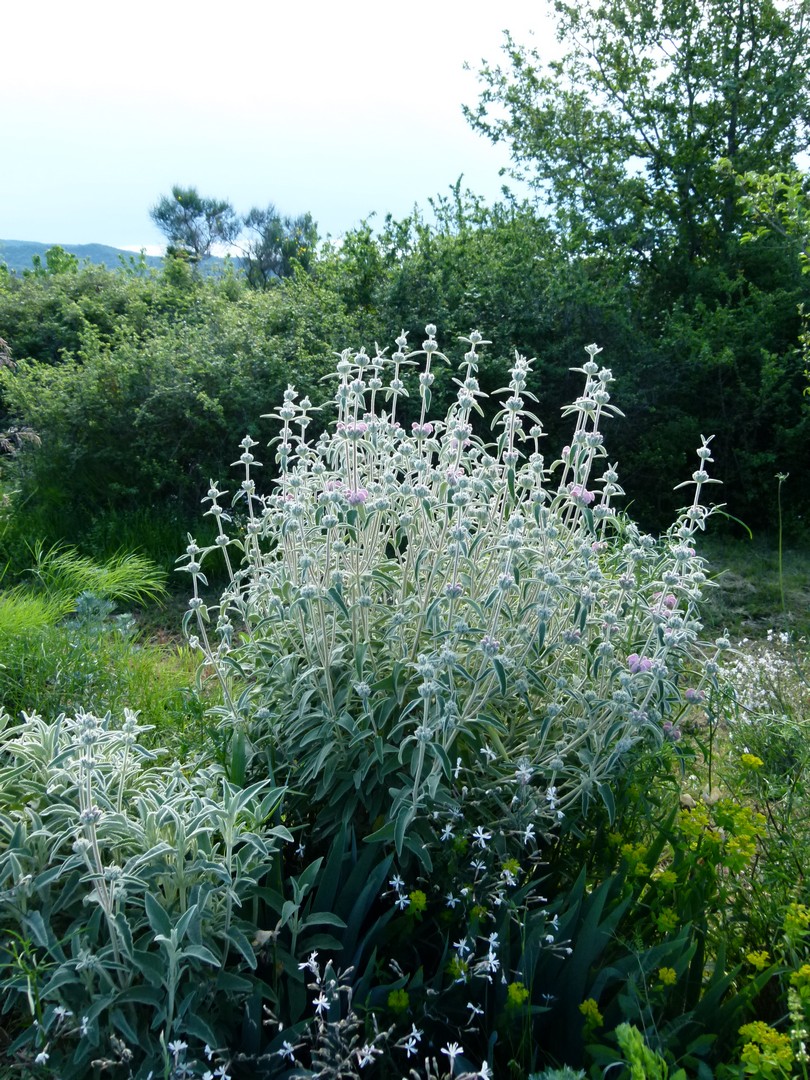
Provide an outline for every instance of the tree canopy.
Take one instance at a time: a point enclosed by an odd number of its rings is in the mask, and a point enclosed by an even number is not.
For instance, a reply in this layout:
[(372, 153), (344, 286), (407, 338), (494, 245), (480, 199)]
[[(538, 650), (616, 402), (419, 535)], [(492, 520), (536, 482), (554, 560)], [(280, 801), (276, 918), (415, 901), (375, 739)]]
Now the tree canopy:
[(797, 153), (807, 148), (810, 101), (808, 61), (809, 0), (640, 0), (553, 0), (563, 52), (561, 58), (545, 64), (537, 51), (506, 37), (506, 65), (487, 65), (479, 72), (483, 88), (478, 105), (465, 111), (474, 128), (511, 148), (514, 174), (534, 183), (553, 207), (563, 229), (587, 248), (629, 252), (644, 263), (676, 252), (688, 260), (711, 258), (739, 222), (734, 183), (714, 166), (723, 157), (739, 172), (789, 169)]
[(253, 207), (244, 218), (243, 224), (248, 233), (244, 252), (246, 273), (250, 283), (255, 286), (264, 287), (273, 281), (290, 275), (296, 263), (308, 270), (314, 261), (318, 240), (317, 226), (309, 212), (293, 218), (282, 214), (271, 204), (265, 208)]
[(227, 245), (232, 243), (241, 232), (241, 222), (233, 207), (228, 201), (207, 197), (201, 197), (195, 187), (184, 188), (173, 185), (170, 196), (162, 196), (150, 212), (152, 220), (167, 238), (170, 250), (185, 253), (190, 260), (198, 262), (210, 254), (213, 246), (218, 243)]

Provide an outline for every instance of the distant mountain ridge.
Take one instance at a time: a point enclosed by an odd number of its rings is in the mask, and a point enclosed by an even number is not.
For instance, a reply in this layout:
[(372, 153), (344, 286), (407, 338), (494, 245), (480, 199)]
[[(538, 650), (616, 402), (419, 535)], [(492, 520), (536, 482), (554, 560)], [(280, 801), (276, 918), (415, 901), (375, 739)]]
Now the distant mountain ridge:
[[(126, 264), (131, 260), (139, 260), (140, 256), (135, 252), (97, 243), (85, 244), (52, 244), (28, 241), (8, 240), (0, 239), (0, 264), (4, 263), (11, 272), (21, 276), (24, 271), (33, 269), (33, 256), (39, 256), (44, 261), (45, 252), (57, 246), (78, 258), (80, 263), (86, 261), (113, 269), (120, 265), (122, 258)], [(144, 259), (148, 267), (160, 268), (163, 264), (163, 256), (145, 255)], [(202, 262), (203, 269), (209, 271), (225, 261), (213, 255)]]

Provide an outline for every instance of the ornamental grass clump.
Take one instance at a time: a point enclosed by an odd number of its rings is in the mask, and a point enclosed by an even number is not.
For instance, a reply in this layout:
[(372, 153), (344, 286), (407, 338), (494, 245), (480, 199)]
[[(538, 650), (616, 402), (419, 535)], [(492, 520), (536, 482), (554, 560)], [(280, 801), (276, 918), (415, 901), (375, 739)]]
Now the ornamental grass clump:
[[(708, 439), (702, 439), (692, 501), (660, 542), (642, 532), (615, 504), (623, 493), (605, 448), (602, 426), (620, 412), (610, 401), (611, 371), (597, 363), (598, 346), (587, 346), (581, 395), (564, 411), (574, 426), (569, 446), (549, 457), (529, 386), (532, 362), (517, 353), (489, 437), (472, 423), (483, 414), (478, 376), (482, 335), (471, 332), (458, 372), (456, 397), (443, 420), (429, 415), (435, 364), (447, 362), (430, 325), (421, 348), (410, 352), (403, 332), (392, 355), (342, 352), (334, 372), (333, 421), (317, 439), (308, 437), (314, 406), (290, 387), (274, 416), (281, 428), (272, 445), (278, 471), (268, 492), (259, 492), (254, 439), (245, 436), (237, 465), (242, 477), (229, 511), (225, 492), (212, 482), (207, 501), (219, 535), (203, 550), (191, 539), (184, 568), (192, 576), (191, 639), (223, 684), (222, 728), (229, 734), (231, 779), (264, 776), (289, 787), (285, 821), (319, 844), (347, 826), (366, 840), (390, 844), (404, 864), (412, 855), (429, 867), (431, 848), (448, 822), (482, 848), (493, 829), (522, 847), (557, 829), (572, 827), (595, 801), (612, 810), (611, 783), (641, 746), (679, 738), (678, 720), (716, 672), (715, 650), (702, 651), (696, 608), (707, 579), (692, 542), (710, 512), (700, 502), (712, 458)], [(204, 560), (221, 550), (230, 578), (219, 604), (208, 609), (200, 595)], [(405, 427), (399, 417), (408, 396), (418, 418)]]

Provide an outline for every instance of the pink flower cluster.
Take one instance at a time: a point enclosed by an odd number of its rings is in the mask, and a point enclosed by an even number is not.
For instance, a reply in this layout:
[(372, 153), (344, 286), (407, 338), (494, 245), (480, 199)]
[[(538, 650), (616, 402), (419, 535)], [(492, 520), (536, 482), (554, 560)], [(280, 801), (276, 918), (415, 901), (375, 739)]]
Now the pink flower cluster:
[(587, 489), (582, 485), (573, 485), (570, 491), (571, 498), (585, 506), (590, 506), (595, 500), (595, 494)]
[(632, 653), (627, 658), (627, 664), (630, 672), (634, 674), (651, 670), (653, 663), (651, 659), (645, 656), (641, 656), (636, 653)]

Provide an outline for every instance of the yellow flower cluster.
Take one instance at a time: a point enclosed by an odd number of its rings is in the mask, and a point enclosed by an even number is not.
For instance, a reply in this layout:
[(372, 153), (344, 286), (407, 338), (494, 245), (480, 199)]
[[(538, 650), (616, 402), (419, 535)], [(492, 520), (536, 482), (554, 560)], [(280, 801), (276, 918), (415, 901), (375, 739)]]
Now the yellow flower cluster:
[(757, 770), (763, 767), (764, 763), (762, 759), (756, 755), (747, 752), (742, 754), (741, 759), (741, 764), (746, 768), (753, 770)]
[(581, 1003), (578, 1007), (585, 1020), (585, 1025), (586, 1029), (592, 1029), (603, 1025), (603, 1017), (599, 1009), (596, 1001), (592, 998), (588, 998)]
[(508, 983), (507, 990), (507, 1008), (518, 1008), (522, 1007), (529, 997), (529, 991), (521, 981)]
[(770, 954), (764, 949), (759, 951), (753, 951), (746, 954), (746, 960), (758, 971), (764, 970), (770, 962)]
[(794, 943), (810, 931), (810, 908), (803, 904), (797, 903), (790, 903), (784, 921), (784, 932), (790, 942)]
[(421, 913), (426, 909), (427, 901), (426, 894), (421, 890), (415, 890), (409, 893), (409, 898), (410, 902), (409, 909), (410, 913)]
[(793, 1054), (789, 1037), (777, 1031), (762, 1021), (755, 1021), (740, 1028), (739, 1033), (746, 1041), (741, 1052), (741, 1061), (747, 1074), (757, 1077), (774, 1077), (782, 1073), (789, 1076), (793, 1059)]

